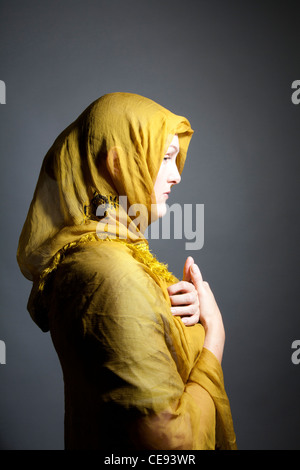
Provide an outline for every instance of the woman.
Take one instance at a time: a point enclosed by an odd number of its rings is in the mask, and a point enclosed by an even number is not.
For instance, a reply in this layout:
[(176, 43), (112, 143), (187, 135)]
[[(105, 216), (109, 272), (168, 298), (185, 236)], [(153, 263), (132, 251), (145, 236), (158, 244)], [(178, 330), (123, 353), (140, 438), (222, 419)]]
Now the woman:
[(199, 269), (190, 257), (185, 263), (183, 280), (179, 281), (150, 252), (143, 233), (151, 221), (165, 214), (167, 198), (173, 184), (179, 183), (189, 143), (193, 132), (187, 120), (170, 112), (147, 98), (127, 93), (113, 93), (104, 96), (90, 105), (56, 140), (44, 159), (39, 179), (19, 243), (18, 261), (23, 274), (34, 283), (27, 307), (33, 319), (43, 331), (50, 331), (63, 371), (65, 390), (65, 449), (103, 449), (107, 450), (150, 449), (236, 449), (236, 444), (229, 403), (224, 388), (221, 365), (224, 340), (222, 317), (207, 283), (203, 282)]

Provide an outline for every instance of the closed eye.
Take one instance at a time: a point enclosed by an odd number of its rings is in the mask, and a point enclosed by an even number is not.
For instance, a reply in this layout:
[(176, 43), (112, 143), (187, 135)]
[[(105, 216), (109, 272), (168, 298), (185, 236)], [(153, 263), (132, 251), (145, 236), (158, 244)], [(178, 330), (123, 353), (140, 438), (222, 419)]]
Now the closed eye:
[(179, 148), (176, 146), (172, 144), (171, 144), (168, 149), (164, 157), (163, 161), (166, 162), (172, 159), (174, 159), (175, 160), (179, 152)]

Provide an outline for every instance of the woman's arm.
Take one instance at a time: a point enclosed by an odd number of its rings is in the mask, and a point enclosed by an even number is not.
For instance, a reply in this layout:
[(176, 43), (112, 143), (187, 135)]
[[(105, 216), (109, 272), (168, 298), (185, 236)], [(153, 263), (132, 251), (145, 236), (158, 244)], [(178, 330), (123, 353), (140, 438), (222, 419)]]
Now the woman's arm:
[[(110, 290), (109, 312), (99, 311), (99, 305), (102, 301), (106, 282), (102, 285), (93, 301), (93, 306), (98, 305), (97, 323), (94, 323), (93, 334), (99, 337), (101, 348), (105, 347), (106, 365), (112, 375), (112, 388), (108, 387), (105, 400), (117, 402), (121, 406), (138, 411), (139, 417), (128, 431), (136, 448), (169, 450), (180, 449), (213, 449), (216, 444), (216, 427), (220, 427), (220, 421), (216, 414), (216, 408), (213, 393), (222, 398), (222, 403), (219, 409), (218, 416), (225, 410), (228, 415), (228, 423), (222, 423), (223, 427), (231, 429), (230, 408), (224, 388), (221, 367), (213, 355), (206, 354), (206, 359), (196, 361), (192, 357), (189, 344), (184, 344), (185, 339), (173, 325), (172, 318), (168, 312), (169, 307), (160, 289), (151, 278), (139, 270), (130, 271), (130, 264), (126, 265), (126, 277), (120, 276), (114, 290)], [(214, 343), (217, 323), (206, 313), (206, 309), (211, 313), (212, 294), (203, 286), (199, 286), (200, 280), (195, 277), (195, 282), (201, 294), (201, 302), (207, 333), (204, 346), (218, 356)], [(192, 370), (191, 377), (183, 380), (183, 367)], [(203, 343), (203, 336), (199, 334), (199, 352)], [(208, 377), (207, 371), (214, 370), (213, 378)], [(225, 440), (223, 447), (235, 445)], [(178, 332), (179, 338), (174, 338), (172, 334)], [(99, 303), (94, 301), (99, 298)]]
[(212, 352), (221, 364), (225, 340), (225, 332), (221, 313), (208, 283), (203, 281), (201, 273), (197, 265), (193, 264), (191, 268), (191, 277), (197, 291), (199, 299), (200, 321), (204, 328), (206, 333), (204, 343), (204, 347)]
[[(169, 305), (161, 289), (145, 271), (142, 265), (126, 254), (125, 250), (111, 244), (98, 256), (92, 249), (90, 254), (88, 248), (68, 262), (63, 263), (57, 275), (57, 288), (61, 289), (61, 295), (56, 296), (58, 304), (53, 306), (57, 323), (52, 330), (56, 337), (56, 344), (72, 385), (85, 377), (89, 381), (79, 387), (87, 392), (87, 400), (81, 391), (80, 404), (85, 403), (93, 412), (90, 418), (102, 428), (107, 442), (113, 442), (115, 434), (119, 436), (120, 442), (114, 443), (115, 447), (127, 444), (139, 449), (173, 450), (178, 449), (214, 449), (219, 435), (230, 435), (222, 440), (221, 448), (233, 448), (235, 444), (229, 404), (224, 388), (221, 366), (215, 356), (205, 349), (200, 354), (204, 339), (204, 330), (199, 324), (189, 331), (180, 321), (171, 317)], [(102, 410), (117, 410), (103, 418)], [(68, 389), (75, 393), (76, 386)], [(66, 293), (72, 294), (66, 300)], [(226, 415), (225, 421), (219, 418)]]
[(205, 330), (205, 336), (204, 347), (212, 352), (221, 364), (225, 340), (225, 332), (221, 313), (208, 283), (204, 281), (198, 266), (194, 262), (192, 258), (188, 257), (184, 267), (183, 280), (168, 287), (168, 291), (172, 305), (171, 310), (171, 314), (181, 316), (184, 325), (191, 326), (200, 321)]

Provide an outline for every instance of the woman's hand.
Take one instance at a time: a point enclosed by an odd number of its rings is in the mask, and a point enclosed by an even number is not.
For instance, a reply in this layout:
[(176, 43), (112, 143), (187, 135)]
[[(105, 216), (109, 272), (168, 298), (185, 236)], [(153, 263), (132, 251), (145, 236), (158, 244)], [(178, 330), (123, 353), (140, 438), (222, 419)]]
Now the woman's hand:
[(172, 307), (171, 308), (171, 313), (176, 316), (181, 316), (182, 320), (185, 325), (190, 326), (195, 324), (199, 322), (200, 313), (199, 308), (199, 302), (198, 298), (197, 291), (193, 284), (189, 282), (185, 281), (181, 281), (177, 283), (172, 285), (168, 289)]
[(171, 314), (181, 316), (183, 322), (186, 326), (190, 326), (195, 324), (199, 322), (200, 315), (199, 302), (198, 294), (196, 288), (192, 282), (191, 273), (190, 271), (191, 267), (194, 263), (193, 257), (188, 257), (185, 263), (183, 274), (183, 280), (175, 284), (171, 285), (168, 289), (169, 294), (172, 306), (171, 309)]
[(225, 340), (225, 332), (222, 317), (214, 296), (208, 283), (203, 280), (201, 273), (197, 265), (193, 264), (190, 269), (192, 281), (198, 293), (200, 313), (200, 321), (204, 328), (206, 333), (204, 343), (204, 347), (212, 352), (221, 364)]
[(204, 347), (212, 352), (221, 363), (225, 340), (225, 332), (222, 317), (214, 296), (208, 283), (204, 281), (198, 266), (194, 262), (193, 257), (188, 257), (185, 264), (183, 272), (183, 280), (178, 283), (171, 285), (168, 289), (172, 306), (171, 311), (172, 314), (181, 316), (185, 325), (190, 326), (199, 322), (203, 325), (206, 334), (204, 343)]

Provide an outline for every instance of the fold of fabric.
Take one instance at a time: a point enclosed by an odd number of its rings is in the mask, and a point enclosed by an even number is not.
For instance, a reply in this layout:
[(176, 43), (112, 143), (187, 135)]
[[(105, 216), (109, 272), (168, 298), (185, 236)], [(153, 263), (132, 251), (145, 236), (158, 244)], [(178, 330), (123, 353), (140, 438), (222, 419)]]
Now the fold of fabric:
[[(139, 241), (147, 244), (143, 234), (149, 223), (155, 219), (155, 196), (153, 190), (155, 179), (166, 150), (174, 135), (179, 135), (180, 150), (177, 160), (178, 170), (182, 172), (189, 143), (193, 132), (187, 119), (174, 114), (148, 98), (129, 93), (111, 93), (96, 100), (69, 126), (59, 135), (45, 157), (43, 163), (31, 205), (20, 237), (17, 258), (22, 273), (30, 280), (37, 281), (57, 252), (70, 243), (77, 242), (86, 235), (97, 233), (100, 238), (111, 236), (134, 242)], [(109, 204), (102, 222), (96, 214), (97, 206), (97, 197), (105, 197), (109, 202), (115, 201), (116, 205)], [(138, 218), (128, 215), (128, 209), (137, 207), (143, 209)], [(121, 195), (125, 203), (118, 205)]]
[(132, 449), (173, 450), (236, 449), (236, 442), (229, 402), (225, 391), (222, 370), (215, 356), (203, 347), (205, 334), (201, 324), (186, 327), (180, 319), (171, 315), (170, 304), (167, 300), (167, 281), (158, 285), (142, 260), (134, 257), (129, 247), (122, 243), (106, 241), (95, 245), (86, 243), (79, 251), (69, 254), (60, 264), (55, 275), (47, 285), (42, 294), (46, 300), (51, 335), (63, 369), (66, 395), (65, 422), (66, 449), (100, 449), (120, 451)]

